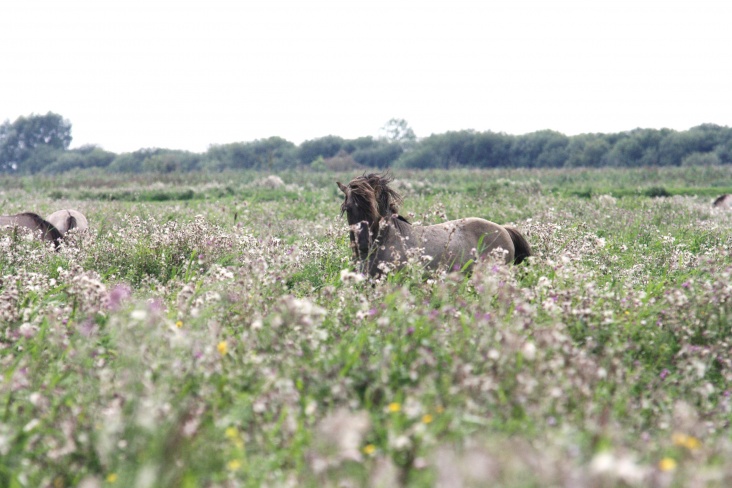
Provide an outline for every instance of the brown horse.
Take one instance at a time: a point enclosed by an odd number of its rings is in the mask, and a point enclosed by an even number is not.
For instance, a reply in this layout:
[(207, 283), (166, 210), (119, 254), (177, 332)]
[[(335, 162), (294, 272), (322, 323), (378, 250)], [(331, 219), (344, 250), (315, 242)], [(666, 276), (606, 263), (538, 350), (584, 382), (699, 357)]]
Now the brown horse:
[(35, 213), (27, 212), (9, 216), (0, 216), (0, 228), (5, 227), (9, 227), (16, 229), (19, 227), (25, 227), (32, 230), (35, 233), (40, 233), (41, 238), (45, 241), (53, 243), (56, 248), (59, 246), (62, 235), (56, 227)]
[(436, 269), (441, 266), (467, 271), (471, 268), (476, 255), (483, 257), (497, 250), (503, 250), (506, 262), (520, 263), (531, 254), (530, 245), (516, 228), (502, 226), (481, 218), (471, 217), (428, 226), (413, 226), (398, 214), (398, 207), (402, 202), (401, 196), (389, 186), (391, 179), (389, 175), (369, 174), (355, 178), (347, 185), (337, 182), (338, 187), (345, 195), (340, 214), (346, 213), (348, 222), (351, 227), (350, 238), (355, 259), (361, 263), (362, 270), (373, 276), (378, 276), (392, 265), (398, 269), (405, 264), (410, 254), (418, 251), (429, 269)]

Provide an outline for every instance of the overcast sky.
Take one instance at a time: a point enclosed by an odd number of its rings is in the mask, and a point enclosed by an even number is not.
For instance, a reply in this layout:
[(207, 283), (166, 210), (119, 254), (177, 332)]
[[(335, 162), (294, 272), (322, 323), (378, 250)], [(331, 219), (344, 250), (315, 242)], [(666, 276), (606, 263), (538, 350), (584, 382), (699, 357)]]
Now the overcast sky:
[(549, 128), (570, 135), (588, 132), (618, 132), (640, 127), (684, 130), (704, 122), (732, 126), (732, 1), (614, 0), (465, 1), (235, 0), (8, 0), (0, 4), (0, 122), (24, 115), (57, 112), (72, 123), (73, 147), (94, 143), (117, 153), (152, 147), (204, 151), (211, 145), (279, 136), (297, 143), (331, 134), (349, 138), (379, 134), (379, 129), (391, 118), (405, 118), (418, 137), (462, 129), (520, 134)]

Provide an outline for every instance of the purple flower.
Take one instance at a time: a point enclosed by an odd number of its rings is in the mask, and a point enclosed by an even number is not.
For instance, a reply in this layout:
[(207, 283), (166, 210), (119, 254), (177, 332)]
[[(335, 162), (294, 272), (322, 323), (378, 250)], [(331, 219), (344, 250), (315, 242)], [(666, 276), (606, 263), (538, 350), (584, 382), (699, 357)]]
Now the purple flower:
[(123, 302), (130, 298), (132, 294), (132, 290), (128, 285), (124, 284), (117, 284), (110, 292), (108, 298), (108, 308), (114, 311), (118, 310), (122, 306)]
[(151, 312), (155, 314), (159, 314), (165, 311), (165, 306), (163, 301), (159, 298), (153, 298), (148, 300), (148, 307)]
[(92, 319), (87, 319), (78, 326), (78, 331), (83, 337), (89, 338), (95, 335), (98, 331), (98, 327)]
[(669, 372), (669, 370), (665, 368), (664, 368), (659, 375), (662, 381), (663, 380), (668, 376)]

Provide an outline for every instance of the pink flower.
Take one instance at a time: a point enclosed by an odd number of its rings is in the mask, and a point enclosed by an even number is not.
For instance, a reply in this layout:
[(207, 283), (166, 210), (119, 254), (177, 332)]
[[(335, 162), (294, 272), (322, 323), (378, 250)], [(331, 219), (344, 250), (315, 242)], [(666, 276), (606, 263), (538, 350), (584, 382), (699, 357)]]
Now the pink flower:
[(123, 302), (130, 298), (132, 294), (132, 290), (128, 285), (124, 284), (117, 284), (111, 291), (108, 296), (108, 308), (114, 311), (118, 310), (122, 307)]

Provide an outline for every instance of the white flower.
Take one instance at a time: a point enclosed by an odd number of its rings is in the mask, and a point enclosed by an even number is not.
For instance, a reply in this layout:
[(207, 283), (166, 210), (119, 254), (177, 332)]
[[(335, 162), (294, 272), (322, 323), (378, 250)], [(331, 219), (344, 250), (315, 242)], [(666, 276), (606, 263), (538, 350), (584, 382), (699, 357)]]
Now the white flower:
[(147, 311), (139, 309), (138, 309), (131, 312), (130, 316), (133, 320), (142, 321), (146, 319), (147, 317)]
[(353, 272), (347, 269), (343, 269), (340, 273), (340, 280), (345, 283), (358, 283), (364, 280), (365, 278), (363, 274)]
[(533, 361), (535, 359), (536, 355), (536, 347), (534, 343), (532, 342), (526, 342), (522, 348), (522, 353), (524, 358), (529, 361)]

